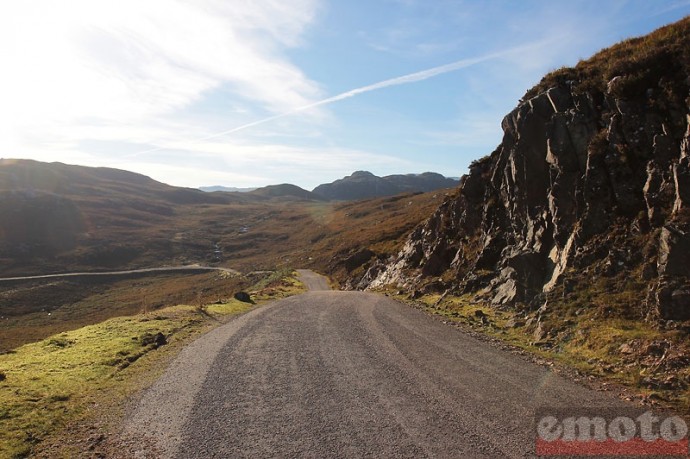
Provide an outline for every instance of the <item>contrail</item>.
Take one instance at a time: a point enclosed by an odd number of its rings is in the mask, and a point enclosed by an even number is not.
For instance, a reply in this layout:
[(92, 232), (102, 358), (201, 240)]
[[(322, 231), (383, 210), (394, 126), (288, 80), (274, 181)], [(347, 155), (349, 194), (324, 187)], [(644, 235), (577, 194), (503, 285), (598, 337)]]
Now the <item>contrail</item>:
[[(448, 64), (389, 79), (376, 83), (347, 91), (337, 95), (295, 108), (286, 112), (268, 117), (196, 139), (192, 141), (203, 141), (232, 134), (252, 127), (260, 125), (317, 107), (333, 103), (365, 93), (389, 87), (427, 80), (436, 76), (455, 71), (475, 65), (479, 63), (491, 60), (522, 50), (533, 47), (535, 43), (485, 55), (480, 57), (464, 59)], [(166, 149), (169, 147), (157, 147), (137, 153), (142, 154)]]
[(386, 80), (359, 88), (353, 89), (331, 97), (298, 107), (283, 113), (242, 125), (198, 139), (199, 140), (206, 140), (234, 133), (258, 125), (266, 123), (320, 106), (329, 104), (356, 96), (361, 94), (388, 87), (421, 81), (446, 73), (470, 66), (496, 57), (498, 55), (491, 55), (478, 58), (467, 59), (402, 76)]

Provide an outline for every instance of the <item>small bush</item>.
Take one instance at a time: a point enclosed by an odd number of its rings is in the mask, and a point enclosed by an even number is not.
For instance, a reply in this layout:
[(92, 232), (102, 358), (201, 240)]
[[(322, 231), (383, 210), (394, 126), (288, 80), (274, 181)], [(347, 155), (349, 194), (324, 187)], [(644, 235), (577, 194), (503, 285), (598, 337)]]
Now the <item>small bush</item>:
[(63, 337), (56, 337), (51, 339), (47, 342), (48, 346), (52, 346), (60, 348), (64, 348), (68, 347), (73, 344), (74, 344), (74, 341), (68, 339)]

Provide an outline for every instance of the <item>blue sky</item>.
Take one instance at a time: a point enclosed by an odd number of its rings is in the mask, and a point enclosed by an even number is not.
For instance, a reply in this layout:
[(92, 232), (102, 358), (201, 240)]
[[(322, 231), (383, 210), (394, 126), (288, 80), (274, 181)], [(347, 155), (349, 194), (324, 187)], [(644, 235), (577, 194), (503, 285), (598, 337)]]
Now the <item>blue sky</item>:
[(290, 182), (309, 189), (364, 168), (380, 175), (433, 171), (460, 177), (472, 160), (490, 153), (501, 140), (500, 120), (546, 72), (578, 61), (627, 37), (642, 35), (690, 14), (690, 0), (473, 1), (463, 0), (194, 0), (119, 0), (7, 0), (0, 5), (0, 55), (4, 61), (0, 79), (0, 156), (120, 168), (142, 173), (167, 183), (183, 186), (219, 185), (245, 187)]

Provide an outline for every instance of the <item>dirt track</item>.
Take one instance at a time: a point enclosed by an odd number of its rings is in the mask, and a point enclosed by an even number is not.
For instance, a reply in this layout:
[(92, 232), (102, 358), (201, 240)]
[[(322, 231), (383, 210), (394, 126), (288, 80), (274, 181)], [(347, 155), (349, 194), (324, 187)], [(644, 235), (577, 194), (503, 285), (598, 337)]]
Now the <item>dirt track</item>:
[[(553, 374), (547, 370), (448, 327), (421, 312), (380, 295), (357, 292), (313, 291), (259, 308), (202, 337), (186, 349), (156, 385), (148, 391), (127, 423), (131, 436), (146, 431), (162, 457), (193, 458), (224, 457), (532, 457), (534, 439), (532, 431), (534, 409), (541, 406), (599, 406), (620, 404), (617, 399), (582, 388)], [(308, 284), (319, 289), (324, 285), (311, 282), (309, 273), (304, 274)]]

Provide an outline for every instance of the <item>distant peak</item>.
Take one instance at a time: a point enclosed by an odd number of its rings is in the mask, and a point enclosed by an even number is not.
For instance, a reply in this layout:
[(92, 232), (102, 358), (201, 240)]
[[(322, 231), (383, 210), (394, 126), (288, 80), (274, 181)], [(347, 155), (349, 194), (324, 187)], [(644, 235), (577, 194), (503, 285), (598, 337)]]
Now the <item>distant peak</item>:
[(425, 172), (421, 174), (392, 175), (380, 177), (370, 172), (361, 170), (354, 172), (350, 175), (330, 183), (321, 184), (313, 190), (314, 194), (333, 200), (351, 200), (366, 199), (374, 197), (390, 196), (402, 193), (433, 191), (439, 189), (457, 187), (457, 180), (448, 179), (439, 174), (431, 172)]

